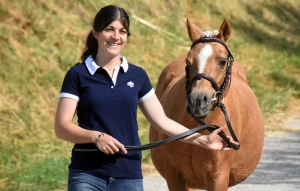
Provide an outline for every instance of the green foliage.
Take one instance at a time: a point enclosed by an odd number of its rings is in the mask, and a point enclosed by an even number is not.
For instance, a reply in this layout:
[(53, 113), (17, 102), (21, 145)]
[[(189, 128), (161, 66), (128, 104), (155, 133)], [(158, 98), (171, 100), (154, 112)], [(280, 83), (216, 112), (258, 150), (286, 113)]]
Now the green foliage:
[[(299, 51), (300, 3), (296, 0), (256, 0), (251, 2), (244, 0), (226, 0), (217, 2), (205, 0), (199, 1), (191, 0), (187, 1), (173, 0), (155, 1), (145, 0), (126, 1), (88, 0), (69, 1), (51, 0), (39, 0), (27, 1), (11, 0), (9, 1), (0, 1), (0, 55), (1, 59), (0, 82), (0, 127), (1, 131), (0, 140), (0, 190), (65, 190), (67, 175), (67, 169), (72, 145), (56, 138), (53, 129), (55, 111), (62, 80), (68, 68), (78, 62), (85, 44), (86, 37), (91, 28), (93, 17), (100, 8), (109, 4), (115, 4), (124, 7), (130, 15), (131, 21), (131, 36), (124, 54), (130, 62), (143, 67), (148, 73), (154, 88), (161, 71), (169, 62), (178, 57), (187, 54), (191, 43), (187, 35), (185, 23), (187, 18), (201, 30), (218, 29), (225, 17), (231, 23), (233, 32), (228, 43), (237, 60), (245, 69), (250, 85), (257, 96), (265, 118), (275, 112), (288, 109), (288, 102), (292, 97), (300, 98), (300, 58)], [(149, 142), (148, 136), (149, 124), (139, 112), (140, 135), (142, 143)], [(150, 158), (150, 151), (144, 151), (143, 162), (148, 162)]]
[(13, 179), (5, 188), (5, 190), (26, 190), (30, 191), (35, 190), (42, 190), (46, 191), (49, 190), (53, 190), (59, 188), (63, 189), (66, 183), (65, 180), (67, 176), (67, 168), (69, 160), (65, 157), (57, 158), (52, 158), (50, 155), (49, 158), (44, 159), (40, 160), (36, 159), (30, 162), (31, 163), (24, 161), (23, 164), (25, 164), (23, 168), (13, 174)]

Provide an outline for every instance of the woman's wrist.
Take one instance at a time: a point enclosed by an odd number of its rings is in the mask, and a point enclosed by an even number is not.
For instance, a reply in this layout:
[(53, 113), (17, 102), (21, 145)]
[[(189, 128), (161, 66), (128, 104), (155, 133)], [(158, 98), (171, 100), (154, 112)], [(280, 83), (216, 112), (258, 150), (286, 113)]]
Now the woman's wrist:
[(97, 132), (97, 136), (95, 141), (93, 142), (97, 145), (98, 142), (101, 137), (104, 136), (104, 133), (100, 132)]
[(204, 147), (204, 148), (208, 148), (207, 147), (208, 142), (207, 135), (204, 135), (199, 133), (196, 133), (187, 137), (183, 140), (185, 142)]

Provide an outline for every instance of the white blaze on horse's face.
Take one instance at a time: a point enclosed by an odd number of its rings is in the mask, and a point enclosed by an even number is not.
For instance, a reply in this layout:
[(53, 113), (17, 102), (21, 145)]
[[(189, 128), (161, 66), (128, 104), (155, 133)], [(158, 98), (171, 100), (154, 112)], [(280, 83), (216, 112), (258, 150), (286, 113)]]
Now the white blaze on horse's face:
[(206, 44), (203, 49), (202, 49), (198, 55), (199, 61), (200, 61), (199, 65), (200, 63), (199, 70), (200, 70), (199, 73), (204, 73), (204, 70), (206, 66), (208, 58), (212, 55), (213, 51), (212, 46), (210, 44)]

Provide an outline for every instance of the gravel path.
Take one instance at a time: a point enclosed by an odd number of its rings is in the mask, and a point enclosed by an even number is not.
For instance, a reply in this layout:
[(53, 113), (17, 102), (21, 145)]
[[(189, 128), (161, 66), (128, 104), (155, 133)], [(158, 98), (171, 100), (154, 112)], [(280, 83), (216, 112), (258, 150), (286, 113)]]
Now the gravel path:
[[(300, 189), (300, 117), (300, 113), (298, 118), (291, 119), (284, 123), (285, 126), (297, 131), (282, 134), (278, 135), (269, 136), (265, 137), (265, 143), (262, 157), (259, 164), (255, 170), (249, 178), (243, 182), (235, 186), (228, 189), (230, 191), (299, 191)], [(146, 176), (144, 179), (144, 191), (167, 191), (168, 189), (166, 183), (164, 179), (158, 175), (154, 176)]]

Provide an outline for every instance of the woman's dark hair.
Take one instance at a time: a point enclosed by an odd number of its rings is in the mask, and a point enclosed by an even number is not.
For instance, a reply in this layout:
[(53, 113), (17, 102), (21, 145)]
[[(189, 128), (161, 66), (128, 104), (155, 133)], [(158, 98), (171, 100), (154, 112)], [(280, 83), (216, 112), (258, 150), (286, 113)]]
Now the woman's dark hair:
[[(125, 28), (127, 31), (128, 36), (130, 36), (129, 28), (130, 24), (129, 17), (125, 10), (123, 8), (112, 5), (108, 5), (100, 9), (100, 10), (96, 15), (93, 22), (93, 29), (97, 32), (103, 31), (106, 27), (114, 21), (116, 20), (120, 20), (122, 24)], [(81, 57), (81, 61), (84, 62), (88, 56), (89, 58), (90, 54), (95, 59), (98, 49), (98, 43), (92, 32), (91, 30), (87, 37), (86, 44), (86, 46), (83, 52)]]

